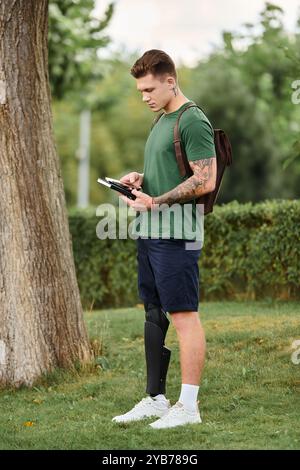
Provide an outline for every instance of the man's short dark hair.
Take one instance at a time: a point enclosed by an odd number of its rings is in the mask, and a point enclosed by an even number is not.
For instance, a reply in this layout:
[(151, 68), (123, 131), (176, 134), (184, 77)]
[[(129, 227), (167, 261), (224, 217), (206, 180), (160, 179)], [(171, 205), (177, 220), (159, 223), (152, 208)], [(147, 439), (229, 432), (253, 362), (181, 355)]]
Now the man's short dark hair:
[(162, 76), (167, 74), (173, 76), (177, 82), (177, 75), (175, 65), (173, 61), (168, 54), (161, 50), (151, 49), (153, 50), (146, 51), (135, 63), (131, 69), (131, 74), (135, 79), (140, 78), (145, 76), (150, 73), (155, 77)]

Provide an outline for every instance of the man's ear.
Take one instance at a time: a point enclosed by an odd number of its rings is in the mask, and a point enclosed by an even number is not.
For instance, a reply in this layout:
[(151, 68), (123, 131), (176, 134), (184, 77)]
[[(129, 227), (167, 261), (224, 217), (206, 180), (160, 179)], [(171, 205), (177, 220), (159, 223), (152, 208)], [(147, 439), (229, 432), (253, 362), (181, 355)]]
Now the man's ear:
[(172, 89), (177, 86), (176, 81), (174, 78), (175, 77), (170, 76), (167, 78), (167, 82), (170, 89)]

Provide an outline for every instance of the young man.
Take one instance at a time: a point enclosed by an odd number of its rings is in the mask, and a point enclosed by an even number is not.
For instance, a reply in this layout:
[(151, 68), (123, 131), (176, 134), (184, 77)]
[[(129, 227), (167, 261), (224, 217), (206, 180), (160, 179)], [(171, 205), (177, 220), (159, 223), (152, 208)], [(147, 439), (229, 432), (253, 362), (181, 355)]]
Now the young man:
[[(139, 235), (137, 239), (138, 261), (138, 276), (139, 294), (144, 302), (146, 317), (144, 335), (147, 372), (147, 392), (149, 396), (143, 399), (129, 412), (113, 418), (114, 422), (123, 423), (153, 417), (160, 418), (149, 425), (153, 428), (167, 428), (192, 423), (201, 423), (197, 399), (201, 374), (204, 366), (205, 352), (205, 337), (198, 313), (199, 291), (199, 279), (198, 260), (202, 248), (186, 250), (186, 241), (195, 239), (189, 229), (174, 233), (176, 227), (172, 225), (166, 237), (166, 228), (161, 221), (155, 229), (146, 223), (149, 217), (163, 205), (171, 207), (177, 204), (182, 208), (187, 203), (195, 205), (195, 198), (214, 190), (216, 177), (216, 164), (213, 129), (203, 112), (194, 107), (184, 112), (180, 119), (180, 135), (193, 175), (185, 178), (181, 177), (176, 160), (173, 139), (173, 131), (178, 115), (191, 101), (183, 95), (178, 85), (176, 70), (172, 59), (161, 50), (149, 50), (133, 66), (131, 71), (143, 100), (153, 112), (164, 111), (163, 115), (152, 128), (145, 147), (144, 174), (132, 172), (122, 177), (120, 181), (134, 187), (135, 201), (121, 196), (126, 203), (141, 214)], [(167, 311), (176, 330), (179, 342), (182, 385), (178, 402), (172, 408), (165, 395), (166, 376), (171, 353), (164, 343), (169, 323)], [(194, 210), (191, 218), (195, 217)]]

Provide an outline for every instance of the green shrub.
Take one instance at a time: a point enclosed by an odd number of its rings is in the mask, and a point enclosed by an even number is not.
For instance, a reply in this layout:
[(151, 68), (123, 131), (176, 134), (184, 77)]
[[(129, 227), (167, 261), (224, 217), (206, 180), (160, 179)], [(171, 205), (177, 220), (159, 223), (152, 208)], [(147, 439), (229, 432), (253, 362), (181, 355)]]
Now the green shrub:
[[(199, 263), (201, 280), (201, 299), (211, 300), (216, 299), (243, 299), (274, 298), (288, 299), (300, 297), (299, 279), (300, 275), (300, 201), (274, 200), (256, 204), (240, 204), (235, 201), (222, 206), (216, 206), (213, 213), (205, 218), (205, 240)], [(138, 298), (137, 282), (136, 242), (130, 239), (98, 240), (95, 229), (100, 220), (94, 209), (70, 211), (69, 218), (77, 276), (84, 308), (131, 306), (142, 301)]]
[(100, 240), (96, 234), (96, 228), (100, 218), (96, 216), (95, 208), (86, 210), (72, 210), (69, 214), (69, 222), (73, 245), (73, 250), (77, 276), (82, 302), (84, 309), (89, 309), (103, 307), (117, 307), (125, 305), (134, 305), (139, 301), (137, 287), (137, 271), (136, 248), (135, 241), (131, 239), (121, 240), (120, 239), (114, 240), (110, 239)]
[(253, 204), (239, 204), (235, 202), (215, 208), (214, 213), (205, 218), (205, 237), (201, 267), (203, 281), (201, 285), (203, 294), (206, 299), (226, 298), (230, 299), (245, 298), (251, 299), (264, 298), (299, 298), (300, 258), (300, 205), (299, 201), (277, 200)]

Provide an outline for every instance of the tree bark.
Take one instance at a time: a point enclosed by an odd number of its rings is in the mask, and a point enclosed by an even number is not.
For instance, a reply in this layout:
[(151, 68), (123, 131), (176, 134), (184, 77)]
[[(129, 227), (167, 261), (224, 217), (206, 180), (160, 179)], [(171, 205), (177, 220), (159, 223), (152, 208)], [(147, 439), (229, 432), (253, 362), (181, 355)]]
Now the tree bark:
[(0, 230), (0, 384), (7, 386), (31, 385), (42, 374), (58, 366), (67, 367), (77, 361), (86, 362), (92, 358), (83, 318), (83, 314), (76, 277), (61, 173), (53, 136), (48, 69), (48, 0), (0, 0)]

